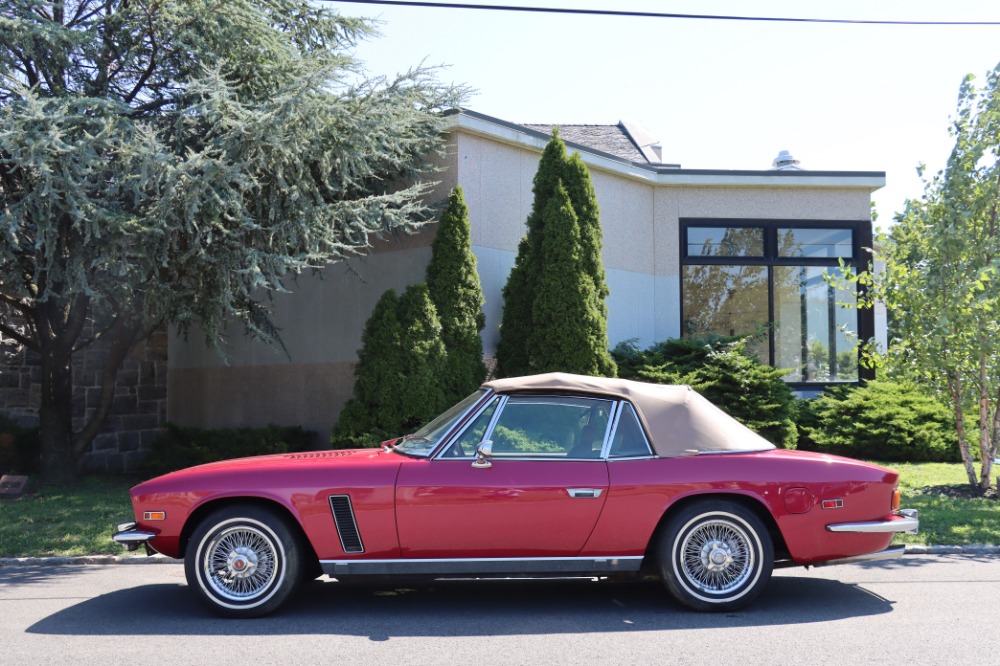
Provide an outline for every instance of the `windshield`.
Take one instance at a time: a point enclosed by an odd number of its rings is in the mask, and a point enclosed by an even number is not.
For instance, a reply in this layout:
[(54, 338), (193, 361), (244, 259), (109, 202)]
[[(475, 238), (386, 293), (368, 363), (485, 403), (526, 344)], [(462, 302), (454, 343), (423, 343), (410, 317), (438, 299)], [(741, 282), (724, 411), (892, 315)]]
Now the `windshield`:
[(414, 433), (401, 438), (393, 448), (393, 450), (410, 455), (425, 457), (429, 456), (441, 440), (451, 429), (454, 424), (474, 405), (485, 395), (487, 389), (480, 389), (447, 410)]

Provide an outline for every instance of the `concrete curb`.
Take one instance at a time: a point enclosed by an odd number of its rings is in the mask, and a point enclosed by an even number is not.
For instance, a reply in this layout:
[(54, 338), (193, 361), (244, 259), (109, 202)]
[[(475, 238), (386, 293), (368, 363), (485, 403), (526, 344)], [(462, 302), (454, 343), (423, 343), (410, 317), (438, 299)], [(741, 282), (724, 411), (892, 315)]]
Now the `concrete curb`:
[[(153, 556), (135, 555), (125, 555), (119, 556), (103, 555), (72, 557), (42, 557), (0, 558), (0, 567), (15, 566), (59, 566), (82, 565), (111, 565), (115, 564), (134, 565), (167, 564), (182, 564), (184, 560), (169, 558), (158, 554)], [(938, 545), (929, 546), (917, 545), (906, 545), (905, 555), (1000, 555), (1000, 546), (988, 545), (972, 545), (960, 546)]]

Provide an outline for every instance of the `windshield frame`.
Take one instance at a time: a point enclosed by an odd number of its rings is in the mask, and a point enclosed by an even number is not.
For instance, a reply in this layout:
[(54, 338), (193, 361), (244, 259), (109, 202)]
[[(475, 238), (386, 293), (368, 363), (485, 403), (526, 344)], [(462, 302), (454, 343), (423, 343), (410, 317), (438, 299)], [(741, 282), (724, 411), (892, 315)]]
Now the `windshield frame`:
[(480, 405), (495, 392), (490, 389), (481, 387), (465, 398), (449, 408), (414, 432), (399, 439), (390, 449), (394, 452), (411, 457), (430, 458), (442, 443), (446, 442), (457, 429), (462, 426), (470, 413), (477, 411)]

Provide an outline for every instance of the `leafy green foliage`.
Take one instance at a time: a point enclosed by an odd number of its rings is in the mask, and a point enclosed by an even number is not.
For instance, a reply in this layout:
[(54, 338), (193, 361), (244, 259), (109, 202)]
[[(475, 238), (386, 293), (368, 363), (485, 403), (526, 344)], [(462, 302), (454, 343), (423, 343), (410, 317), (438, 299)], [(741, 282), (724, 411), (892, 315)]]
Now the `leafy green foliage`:
[(961, 460), (954, 434), (954, 418), (949, 409), (936, 398), (907, 382), (873, 381), (863, 386), (846, 386), (831, 388), (817, 398), (801, 402), (799, 419), (800, 435), (799, 448), (874, 460), (913, 462), (953, 462)]
[(867, 297), (859, 303), (870, 308), (876, 301), (885, 303), (893, 329), (887, 359), (880, 356), (867, 340), (865, 363), (886, 366), (892, 375), (909, 379), (949, 397), (958, 445), (970, 484), (977, 484), (972, 444), (965, 428), (965, 411), (974, 411), (978, 418), (980, 485), (988, 488), (992, 482), (992, 460), (997, 457), (1000, 434), (997, 397), (1000, 392), (1000, 289), (996, 288), (1000, 270), (1000, 226), (998, 220), (1000, 194), (1000, 67), (989, 73), (985, 85), (978, 89), (971, 75), (962, 83), (951, 131), (955, 144), (945, 169), (925, 182), (925, 193), (919, 201), (909, 201), (888, 235), (878, 240), (885, 269), (879, 272), (842, 270), (846, 279), (865, 289)]
[(315, 434), (298, 426), (284, 427), (271, 424), (262, 428), (206, 429), (183, 427), (168, 423), (164, 426), (151, 451), (142, 466), (143, 471), (149, 474), (157, 475), (192, 466), (216, 461), (251, 456), (296, 452), (307, 450), (313, 442)]
[(442, 380), (445, 372), (447, 356), (441, 337), (441, 325), (425, 284), (411, 285), (399, 299), (392, 290), (386, 291), (380, 299), (366, 325), (355, 373), (354, 396), (344, 407), (332, 432), (331, 441), (334, 448), (377, 446), (379, 442), (411, 432), (446, 408), (449, 404)]
[[(586, 165), (578, 155), (567, 156), (564, 144), (556, 131), (544, 150), (534, 179), (532, 208), (526, 223), (527, 235), (521, 240), (514, 266), (503, 290), (504, 303), (497, 354), (497, 375), (502, 377), (560, 370), (615, 377), (617, 370), (608, 351), (606, 298), (609, 292), (601, 259), (602, 231), (596, 198)], [(558, 234), (561, 243), (573, 243), (569, 248), (547, 240), (550, 233)], [(572, 312), (584, 316), (580, 321), (561, 319)], [(577, 322), (584, 330), (574, 335), (567, 329)], [(588, 304), (583, 308), (570, 304), (575, 300)], [(567, 281), (561, 284), (554, 278), (557, 274)], [(581, 289), (579, 295), (563, 293)], [(567, 220), (569, 213), (574, 218), (571, 226)], [(560, 228), (553, 230), (550, 222)]]
[[(65, 478), (101, 427), (113, 400), (115, 371), (135, 343), (166, 322), (183, 332), (195, 325), (217, 349), (234, 319), (250, 334), (281, 345), (267, 309), (268, 298), (298, 274), (365, 251), (375, 236), (413, 231), (428, 220), (424, 159), (441, 147), (441, 110), (459, 104), (465, 91), (436, 82), (434, 69), (416, 68), (392, 80), (368, 79), (353, 55), (354, 44), (374, 31), (368, 22), (344, 17), (324, 4), (303, 0), (164, 0), (151, 4), (118, 0), (6, 0), (0, 14), (0, 331), (42, 356), (41, 440), (45, 472)], [(81, 431), (72, 432), (70, 356), (98, 335), (110, 344), (101, 405)]]
[(798, 435), (794, 420), (795, 402), (792, 390), (782, 378), (782, 371), (760, 363), (746, 348), (746, 340), (738, 338), (711, 337), (674, 339), (654, 344), (648, 350), (638, 350), (633, 343), (620, 343), (613, 352), (621, 377), (656, 383), (689, 385), (736, 419), (779, 447), (795, 449)]
[(427, 286), (441, 324), (442, 340), (447, 351), (446, 369), (442, 378), (448, 403), (455, 403), (479, 387), (486, 375), (480, 333), (485, 326), (485, 316), (483, 312), (484, 298), (477, 270), (476, 258), (471, 249), (471, 232), (467, 205), (459, 185), (450, 195), (434, 240), (432, 258), (427, 270)]

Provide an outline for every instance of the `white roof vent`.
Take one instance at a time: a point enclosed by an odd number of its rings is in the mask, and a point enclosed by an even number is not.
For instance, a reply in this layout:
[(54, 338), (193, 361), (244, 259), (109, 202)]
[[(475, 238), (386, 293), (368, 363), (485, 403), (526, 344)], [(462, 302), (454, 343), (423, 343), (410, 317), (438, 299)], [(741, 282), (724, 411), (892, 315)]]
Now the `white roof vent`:
[(776, 158), (773, 160), (772, 167), (778, 170), (802, 170), (799, 166), (799, 160), (793, 157), (789, 150), (781, 150)]

